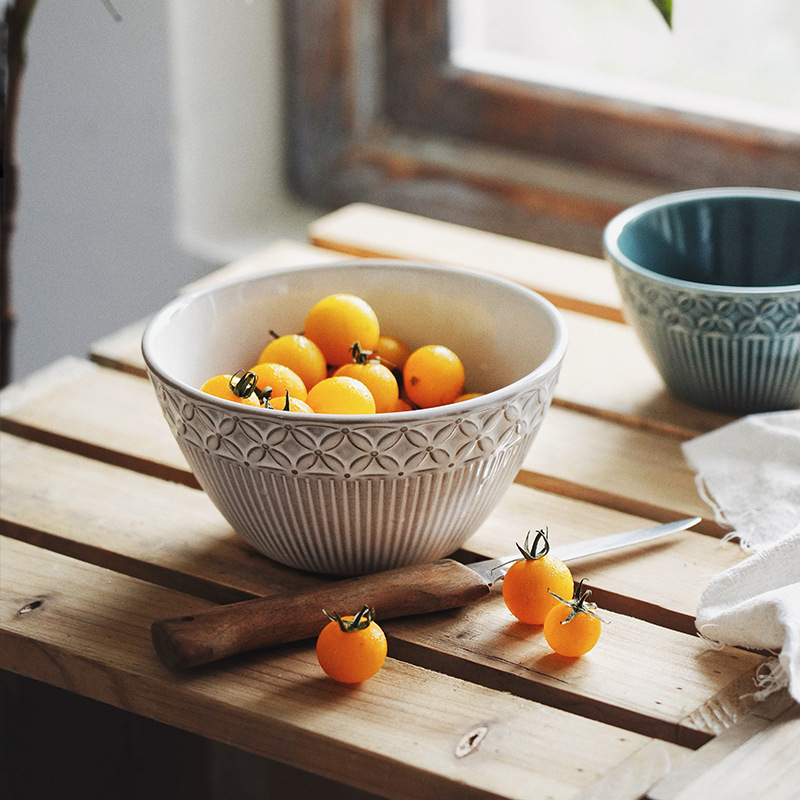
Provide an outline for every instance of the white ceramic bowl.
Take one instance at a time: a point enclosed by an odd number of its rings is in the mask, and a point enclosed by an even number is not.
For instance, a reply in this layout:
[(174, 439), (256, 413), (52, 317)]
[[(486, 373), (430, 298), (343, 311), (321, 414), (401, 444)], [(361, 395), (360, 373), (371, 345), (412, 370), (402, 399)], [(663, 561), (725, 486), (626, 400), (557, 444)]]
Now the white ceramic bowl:
[[(545, 299), (519, 285), (466, 271), (394, 261), (360, 260), (352, 263), (290, 268), (205, 289), (178, 298), (159, 312), (147, 327), (141, 348), (164, 415), (201, 486), (237, 532), (262, 554), (293, 567), (330, 574), (361, 574), (441, 558), (459, 548), (481, 524), (515, 477), (550, 405), (568, 338), (560, 313)], [(313, 415), (249, 408), (201, 393), (198, 388), (209, 376), (250, 368), (269, 339), (269, 329), (284, 333), (301, 332), (306, 313), (317, 300), (335, 292), (349, 292), (365, 298), (377, 312), (384, 333), (400, 336), (413, 348), (428, 343), (444, 344), (459, 354), (465, 365), (468, 389), (487, 393), (480, 398), (437, 408), (378, 415)]]

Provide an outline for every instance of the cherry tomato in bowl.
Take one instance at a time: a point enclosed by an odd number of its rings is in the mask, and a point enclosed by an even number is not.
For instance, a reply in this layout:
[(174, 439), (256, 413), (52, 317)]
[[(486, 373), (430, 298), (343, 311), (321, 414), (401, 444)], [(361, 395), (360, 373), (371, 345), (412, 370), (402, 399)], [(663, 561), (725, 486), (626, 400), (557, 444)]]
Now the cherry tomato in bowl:
[(202, 384), (201, 391), (215, 397), (233, 402), (250, 406), (260, 407), (261, 403), (256, 384), (257, 376), (251, 372), (240, 372), (233, 374), (221, 374), (211, 377)]
[[(142, 339), (142, 352), (164, 416), (199, 483), (232, 527), (259, 553), (293, 568), (339, 576), (364, 574), (442, 558), (457, 550), (482, 524), (513, 481), (546, 416), (567, 345), (567, 329), (561, 314), (544, 298), (518, 284), (466, 270), (394, 260), (357, 259), (347, 262), (281, 268), (201, 288), (178, 297), (154, 316)], [(281, 409), (234, 404), (198, 391), (207, 377), (278, 359), (273, 351), (263, 356), (271, 332), (303, 336), (306, 314), (320, 298), (346, 292), (369, 302), (386, 334), (402, 337), (410, 348), (438, 341), (460, 356), (468, 379), (467, 390), (485, 394), (468, 402), (423, 409), (411, 408), (405, 392), (390, 413), (351, 413), (332, 411), (290, 414)], [(355, 341), (374, 353), (375, 346), (360, 336), (347, 342), (346, 357)]]

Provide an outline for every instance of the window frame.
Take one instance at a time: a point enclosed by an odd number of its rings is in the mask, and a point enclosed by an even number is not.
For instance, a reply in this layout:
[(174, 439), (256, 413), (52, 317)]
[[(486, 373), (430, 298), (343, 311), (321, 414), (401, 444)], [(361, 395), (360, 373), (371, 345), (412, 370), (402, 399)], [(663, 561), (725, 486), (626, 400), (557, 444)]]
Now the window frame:
[(364, 201), (599, 256), (601, 231), (609, 218), (634, 202), (666, 192), (715, 185), (753, 185), (800, 190), (800, 135), (520, 82), (455, 68), (448, 59), (447, 0), (294, 0), (285, 7), (288, 170), (290, 188), (306, 202), (329, 207)]

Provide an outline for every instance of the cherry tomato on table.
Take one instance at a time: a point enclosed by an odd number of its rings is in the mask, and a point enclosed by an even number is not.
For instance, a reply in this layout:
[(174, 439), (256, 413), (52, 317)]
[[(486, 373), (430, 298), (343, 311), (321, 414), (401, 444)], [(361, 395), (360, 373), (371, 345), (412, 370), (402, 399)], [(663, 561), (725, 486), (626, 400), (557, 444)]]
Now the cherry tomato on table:
[(317, 639), (316, 652), (319, 663), (327, 675), (338, 682), (348, 684), (361, 683), (376, 674), (384, 664), (387, 654), (387, 642), (383, 631), (373, 619), (374, 611), (365, 605), (357, 614), (343, 617), (336, 613), (330, 614), (324, 612), (331, 621), (324, 628)]
[(548, 552), (550, 548), (547, 530), (538, 530), (534, 539), (533, 546), (529, 546), (530, 531), (526, 537), (524, 545), (516, 544), (523, 557), (511, 565), (504, 578), (502, 585), (502, 594), (509, 611), (523, 623), (542, 626), (548, 613), (559, 601), (550, 592), (554, 592), (570, 599), (573, 595), (573, 579), (569, 568), (559, 559)]
[(558, 654), (569, 657), (580, 657), (593, 648), (599, 639), (601, 631), (601, 620), (595, 612), (596, 604), (587, 601), (592, 590), (583, 591), (583, 581), (581, 581), (573, 599), (569, 601), (557, 596), (558, 603), (548, 614), (545, 620), (543, 631), (549, 645)]

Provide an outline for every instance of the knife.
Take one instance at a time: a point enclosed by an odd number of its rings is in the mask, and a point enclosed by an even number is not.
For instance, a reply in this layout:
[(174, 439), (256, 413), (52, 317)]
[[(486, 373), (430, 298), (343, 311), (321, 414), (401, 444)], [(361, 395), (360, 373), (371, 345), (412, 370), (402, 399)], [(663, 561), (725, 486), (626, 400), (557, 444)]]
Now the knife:
[[(455, 608), (475, 602), (489, 595), (492, 585), (502, 579), (508, 568), (521, 557), (517, 554), (502, 558), (480, 561), (467, 565), (448, 559), (337, 581), (291, 594), (252, 599), (216, 607), (189, 615), (156, 621), (151, 625), (151, 638), (157, 654), (166, 665), (175, 669), (194, 667), (240, 653), (317, 636), (328, 621), (321, 609), (351, 613), (366, 604), (374, 608), (376, 619), (381, 620)], [(691, 527), (702, 520), (699, 516), (660, 525), (553, 547), (550, 552), (565, 562), (657, 539)]]

